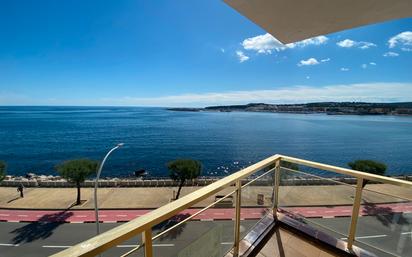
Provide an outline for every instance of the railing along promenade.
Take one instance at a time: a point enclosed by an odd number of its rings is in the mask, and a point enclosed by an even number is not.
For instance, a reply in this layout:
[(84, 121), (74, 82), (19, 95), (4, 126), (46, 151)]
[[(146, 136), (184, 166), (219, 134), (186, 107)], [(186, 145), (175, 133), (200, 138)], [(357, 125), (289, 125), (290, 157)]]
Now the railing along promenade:
[[(228, 249), (236, 257), (239, 252), (239, 244), (243, 237), (240, 230), (240, 225), (243, 220), (241, 216), (242, 202), (242, 194), (246, 194), (254, 182), (264, 178), (272, 182), (266, 186), (266, 194), (270, 200), (270, 204), (267, 209), (269, 213), (274, 212), (275, 220), (279, 211), (293, 211), (290, 204), (284, 202), (282, 196), (293, 192), (294, 186), (284, 182), (292, 175), (320, 178), (328, 180), (328, 178), (296, 170), (281, 166), (286, 162), (306, 167), (310, 169), (331, 172), (355, 178), (357, 182), (355, 186), (337, 181), (332, 181), (337, 184), (333, 189), (339, 190), (339, 194), (326, 196), (331, 198), (331, 206), (348, 206), (348, 225), (345, 232), (327, 228), (344, 237), (346, 241), (346, 250), (350, 251), (358, 242), (357, 235), (359, 228), (359, 218), (362, 214), (362, 207), (372, 208), (376, 212), (368, 215), (380, 215), (379, 210), (383, 209), (387, 212), (389, 207), (381, 207), (383, 203), (373, 199), (386, 199), (383, 204), (391, 203), (392, 207), (397, 204), (403, 204), (412, 202), (411, 198), (366, 189), (363, 184), (365, 180), (381, 183), (387, 186), (401, 187), (407, 190), (412, 190), (412, 182), (388, 177), (371, 174), (334, 166), (281, 155), (274, 155), (215, 182), (183, 197), (150, 212), (144, 215), (58, 253), (52, 256), (95, 256), (119, 245), (123, 242), (139, 235), (142, 235), (142, 242), (134, 248), (121, 256), (127, 256), (140, 250), (144, 252), (145, 257), (153, 257), (153, 241), (160, 238), (188, 221), (232, 197), (234, 201), (233, 245)], [(178, 222), (160, 233), (156, 234), (152, 233), (155, 226), (177, 215), (183, 211), (223, 191), (226, 192), (202, 209)], [(315, 203), (308, 202), (302, 207), (311, 206), (320, 206)], [(393, 253), (389, 250), (379, 249), (379, 246), (369, 245), (387, 253)], [(398, 231), (401, 236), (410, 232)], [(241, 181), (251, 177), (246, 184)], [(320, 223), (318, 227), (326, 227)], [(340, 197), (341, 202), (335, 200)]]

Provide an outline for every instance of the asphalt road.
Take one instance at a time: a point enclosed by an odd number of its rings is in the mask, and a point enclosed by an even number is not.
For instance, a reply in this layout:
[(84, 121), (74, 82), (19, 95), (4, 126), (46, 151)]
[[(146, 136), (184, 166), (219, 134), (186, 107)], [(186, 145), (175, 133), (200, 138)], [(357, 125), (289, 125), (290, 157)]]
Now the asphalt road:
[[(372, 252), (380, 256), (397, 256), (408, 257), (412, 256), (412, 213), (406, 213), (402, 214), (396, 213), (395, 214), (368, 216), (359, 217), (358, 221), (356, 239), (356, 245)], [(350, 217), (343, 217), (339, 218), (328, 218), (308, 219), (307, 222), (311, 225), (335, 237), (345, 240), (348, 233), (350, 222)], [(332, 228), (335, 232), (328, 230)]]
[[(92, 237), (95, 235), (95, 224), (91, 223), (78, 224), (68, 223), (12, 223), (0, 222), (0, 257), (23, 256), (47, 256)], [(380, 256), (412, 256), (412, 213), (404, 213), (403, 215), (399, 214), (388, 215), (368, 216), (359, 217), (357, 229), (357, 245)], [(190, 253), (190, 247), (194, 247), (197, 251), (214, 249), (223, 253), (231, 248), (233, 241), (233, 229), (234, 221), (191, 221), (165, 235), (165, 237), (153, 241), (154, 256), (159, 257), (177, 256), (177, 254), (183, 252)], [(350, 222), (349, 216), (339, 218), (314, 218), (305, 220), (309, 224), (328, 233), (335, 237), (345, 240)], [(140, 236), (123, 243), (104, 253), (103, 256), (118, 256), (132, 249), (141, 240)], [(241, 223), (243, 234), (252, 227), (255, 221), (248, 220)], [(174, 224), (163, 223), (152, 230), (154, 234), (158, 233)], [(101, 230), (105, 231), (121, 224), (122, 223), (101, 223)], [(142, 248), (138, 253), (132, 256), (143, 256)]]
[[(96, 229), (95, 224), (91, 223), (76, 224), (70, 223), (14, 223), (0, 222), (0, 257), (28, 256), (32, 257), (41, 256), (47, 256), (53, 254), (94, 236)], [(190, 221), (169, 233), (153, 242), (154, 256), (161, 257), (176, 256), (180, 251), (190, 252), (190, 247), (210, 249), (224, 253), (232, 247), (233, 239), (234, 221)], [(102, 256), (118, 256), (132, 249), (141, 241), (140, 236), (127, 241), (104, 253)], [(255, 222), (248, 220), (241, 223), (241, 230), (244, 233), (252, 227)], [(100, 228), (102, 232), (108, 230), (121, 224), (122, 223), (102, 223)], [(163, 224), (153, 229), (153, 233), (157, 233), (174, 224)], [(134, 256), (144, 256), (142, 248)]]

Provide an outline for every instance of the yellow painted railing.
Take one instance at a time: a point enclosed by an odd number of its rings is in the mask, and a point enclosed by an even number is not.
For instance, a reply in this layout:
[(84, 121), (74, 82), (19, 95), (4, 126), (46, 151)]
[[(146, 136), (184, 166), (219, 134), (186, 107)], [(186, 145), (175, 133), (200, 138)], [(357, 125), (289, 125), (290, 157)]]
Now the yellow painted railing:
[[(138, 235), (142, 235), (142, 244), (121, 256), (126, 256), (143, 247), (145, 252), (145, 257), (153, 257), (153, 251), (152, 241), (162, 235), (152, 236), (152, 228), (156, 225), (176, 215), (180, 212), (191, 207), (209, 197), (226, 188), (235, 186), (233, 191), (222, 198), (205, 207), (194, 214), (165, 231), (162, 234), (187, 221), (191, 218), (212, 207), (218, 202), (223, 200), (230, 195), (236, 193), (235, 210), (234, 242), (232, 251), (235, 257), (239, 251), (240, 231), (240, 215), (241, 201), (240, 203), (242, 189), (245, 185), (242, 186), (242, 180), (258, 172), (270, 168), (263, 175), (274, 171), (274, 197), (273, 210), (276, 211), (279, 204), (279, 191), (281, 167), (281, 161), (289, 162), (314, 168), (337, 173), (357, 178), (356, 192), (353, 203), (352, 215), (347, 245), (349, 250), (351, 249), (355, 239), (357, 221), (360, 209), (362, 192), (363, 189), (362, 184), (365, 179), (412, 189), (412, 182), (352, 170), (310, 161), (295, 158), (281, 155), (274, 155), (257, 163), (219, 180), (213, 183), (144, 215), (69, 248), (52, 256), (95, 256), (129, 239)], [(258, 180), (261, 175), (251, 181)]]

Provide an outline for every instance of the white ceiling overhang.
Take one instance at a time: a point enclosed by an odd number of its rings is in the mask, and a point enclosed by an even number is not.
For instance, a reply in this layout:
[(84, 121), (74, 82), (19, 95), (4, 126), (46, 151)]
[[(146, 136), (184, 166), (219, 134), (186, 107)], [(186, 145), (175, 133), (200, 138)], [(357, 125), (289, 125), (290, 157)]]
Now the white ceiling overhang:
[(395, 19), (410, 17), (412, 16), (412, 0), (223, 0), (229, 5), (265, 30), (283, 43), (290, 43), (321, 35), (361, 26), (385, 21)]

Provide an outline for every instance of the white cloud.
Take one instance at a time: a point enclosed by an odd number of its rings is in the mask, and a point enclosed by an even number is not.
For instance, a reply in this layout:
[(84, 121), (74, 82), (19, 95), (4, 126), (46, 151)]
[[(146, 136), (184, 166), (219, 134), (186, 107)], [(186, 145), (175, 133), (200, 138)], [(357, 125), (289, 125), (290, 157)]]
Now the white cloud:
[(296, 65), (300, 66), (304, 66), (317, 65), (319, 64), (319, 61), (316, 60), (318, 59), (312, 58), (310, 58), (306, 60), (302, 60)]
[(361, 49), (367, 49), (371, 47), (376, 47), (376, 44), (369, 42), (358, 42), (358, 47)]
[(367, 64), (363, 64), (362, 63), (361, 68), (365, 69), (369, 66)]
[(320, 36), (304, 40), (299, 42), (287, 44), (285, 45), (268, 33), (245, 39), (242, 43), (243, 48), (246, 50), (256, 51), (257, 53), (261, 53), (270, 54), (274, 51), (279, 52), (288, 49), (297, 48), (301, 48), (305, 47), (309, 45), (319, 45), (323, 44), (327, 42), (328, 38), (324, 36)]
[(412, 32), (410, 31), (407, 31), (400, 33), (392, 37), (388, 40), (389, 48), (393, 48), (397, 46), (397, 45), (404, 46), (412, 46)]
[(306, 79), (310, 79), (310, 76), (306, 76)]
[(354, 41), (349, 39), (345, 39), (345, 40), (340, 41), (336, 43), (339, 47), (346, 48), (350, 48), (355, 47), (361, 49), (367, 49), (371, 47), (376, 47), (376, 44), (370, 42), (360, 41)]
[(374, 62), (370, 62), (369, 64), (374, 66), (378, 65)]
[(13, 98), (13, 94), (0, 92), (0, 105), (62, 105), (105, 106), (109, 105), (114, 106), (201, 106), (213, 105), (240, 104), (254, 102), (279, 103), (300, 103), (326, 101), (354, 101), (377, 102), (407, 102), (412, 101), (412, 83), (361, 83), (359, 84), (341, 84), (316, 87), (301, 85), (291, 86), (265, 90), (236, 91), (226, 92), (197, 93), (152, 97), (132, 97), (110, 98), (77, 99), (73, 100), (69, 99), (52, 99), (42, 100), (35, 97), (32, 98), (28, 96)]
[(240, 63), (247, 61), (249, 58), (249, 57), (245, 55), (242, 51), (236, 51), (236, 54), (238, 58)]
[(272, 53), (273, 50), (278, 51), (280, 51), (286, 49), (286, 46), (279, 41), (271, 35), (268, 33), (254, 37), (245, 39), (242, 43), (243, 48), (246, 50), (251, 50), (255, 51), (259, 53), (264, 53), (268, 54)]
[(223, 53), (225, 53), (225, 49), (224, 48), (220, 48), (220, 51)]
[(389, 52), (384, 53), (383, 56), (386, 57), (396, 57), (400, 55), (398, 53), (389, 51)]
[(401, 50), (407, 52), (412, 52), (412, 48), (402, 47)]
[(342, 67), (341, 69), (340, 67), (340, 71), (347, 72), (345, 71), (349, 71), (349, 68)]
[(345, 40), (337, 42), (337, 45), (341, 47), (348, 48), (353, 47), (355, 45), (355, 41), (349, 39), (345, 39)]
[(328, 40), (329, 39), (325, 36), (321, 35), (316, 37), (303, 40), (295, 43), (292, 43), (285, 45), (289, 48), (293, 48), (298, 47), (302, 48), (307, 46), (310, 45), (320, 45), (325, 44)]
[(325, 58), (327, 59), (321, 59), (321, 62), (326, 62), (330, 61), (330, 58)]

